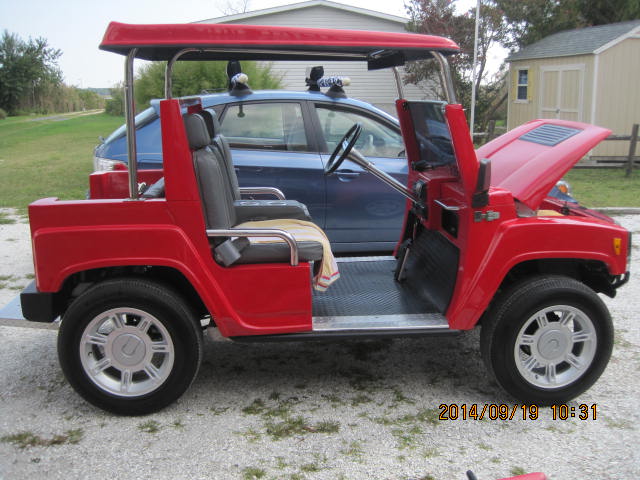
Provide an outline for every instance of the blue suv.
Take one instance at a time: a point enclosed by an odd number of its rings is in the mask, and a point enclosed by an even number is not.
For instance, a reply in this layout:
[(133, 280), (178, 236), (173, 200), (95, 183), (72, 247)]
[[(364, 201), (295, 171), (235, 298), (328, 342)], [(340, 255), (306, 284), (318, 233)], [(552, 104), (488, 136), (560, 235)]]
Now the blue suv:
[[(215, 109), (222, 126), (222, 133), (229, 141), (240, 185), (244, 187), (270, 186), (281, 189), (288, 199), (298, 200), (308, 207), (313, 220), (327, 233), (335, 252), (390, 251), (396, 244), (402, 224), (405, 205), (405, 198), (352, 162), (346, 162), (332, 175), (324, 176), (324, 165), (346, 131), (355, 123), (360, 123), (364, 129), (355, 147), (379, 168), (406, 184), (408, 167), (398, 121), (383, 111), (365, 102), (314, 92), (263, 91), (236, 95), (228, 93), (201, 95), (202, 107)], [(158, 101), (151, 101), (151, 107), (136, 116), (138, 169), (162, 169), (162, 150)], [(125, 168), (128, 160), (125, 127), (121, 126), (95, 149), (94, 166), (95, 171)]]

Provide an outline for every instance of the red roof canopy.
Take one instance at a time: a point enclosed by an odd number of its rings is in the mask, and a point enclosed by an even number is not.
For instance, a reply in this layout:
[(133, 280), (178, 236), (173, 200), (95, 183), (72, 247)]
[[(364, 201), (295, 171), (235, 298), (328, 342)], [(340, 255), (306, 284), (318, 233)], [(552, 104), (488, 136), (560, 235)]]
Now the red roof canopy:
[(448, 38), (419, 34), (287, 27), (223, 24), (163, 24), (139, 25), (110, 22), (100, 46), (101, 49), (125, 55), (137, 47), (136, 58), (151, 60), (168, 60), (181, 50), (187, 48), (216, 49), (215, 50), (186, 55), (181, 59), (236, 60), (250, 59), (255, 60), (369, 60), (371, 69), (402, 64), (406, 61), (431, 58), (430, 50), (446, 54), (456, 53), (460, 47)]

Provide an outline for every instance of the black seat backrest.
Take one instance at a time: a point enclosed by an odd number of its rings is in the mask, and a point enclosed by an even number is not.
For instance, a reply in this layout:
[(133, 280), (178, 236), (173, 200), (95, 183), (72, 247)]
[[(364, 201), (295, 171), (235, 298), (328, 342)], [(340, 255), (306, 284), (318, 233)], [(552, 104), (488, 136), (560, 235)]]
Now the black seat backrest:
[(210, 229), (227, 229), (236, 225), (237, 219), (233, 203), (234, 199), (228, 183), (226, 168), (219, 152), (211, 148), (211, 138), (203, 116), (199, 114), (188, 114), (183, 117), (190, 147), (193, 151), (193, 163), (201, 198), (206, 227)]
[(238, 181), (233, 162), (232, 155), (228, 141), (221, 133), (221, 126), (217, 117), (215, 110), (211, 109), (205, 109), (198, 113), (203, 116), (211, 133), (213, 147), (218, 150), (223, 160), (230, 185), (231, 191), (235, 200), (240, 200), (241, 198)]

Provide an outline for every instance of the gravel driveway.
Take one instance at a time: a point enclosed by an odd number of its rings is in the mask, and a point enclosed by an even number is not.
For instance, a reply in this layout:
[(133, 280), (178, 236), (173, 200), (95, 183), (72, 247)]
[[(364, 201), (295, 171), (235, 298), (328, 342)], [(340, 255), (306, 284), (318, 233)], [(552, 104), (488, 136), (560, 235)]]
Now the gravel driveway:
[[(441, 405), (507, 404), (512, 412), (516, 403), (488, 379), (478, 351), (478, 331), (454, 338), (413, 339), (327, 344), (317, 343), (244, 345), (207, 340), (203, 366), (193, 386), (177, 403), (158, 413), (145, 417), (128, 418), (109, 415), (86, 404), (66, 383), (58, 366), (55, 331), (0, 326), (0, 479), (152, 478), (225, 479), (464, 479), (466, 469), (473, 469), (481, 480), (490, 480), (530, 471), (544, 471), (552, 480), (631, 479), (640, 476), (639, 432), (640, 310), (640, 216), (621, 216), (616, 219), (635, 233), (632, 272), (636, 273), (615, 300), (604, 297), (611, 310), (616, 328), (615, 348), (609, 366), (597, 384), (569, 405), (579, 414), (581, 404), (588, 405), (589, 419), (553, 419), (552, 409), (540, 409), (535, 420), (518, 408), (512, 420), (440, 420)], [(0, 306), (5, 304), (33, 277), (27, 224), (0, 225)]]

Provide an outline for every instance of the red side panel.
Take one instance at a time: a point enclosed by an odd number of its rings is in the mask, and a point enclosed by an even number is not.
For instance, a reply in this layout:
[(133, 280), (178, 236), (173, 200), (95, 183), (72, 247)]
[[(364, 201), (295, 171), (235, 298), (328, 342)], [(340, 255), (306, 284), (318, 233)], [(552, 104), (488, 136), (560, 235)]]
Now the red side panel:
[[(176, 100), (161, 101), (164, 161), (166, 184), (166, 198), (134, 201), (126, 199), (68, 201), (62, 202), (55, 199), (42, 199), (29, 206), (37, 287), (41, 292), (57, 292), (70, 275), (93, 269), (124, 266), (158, 266), (169, 267), (181, 272), (200, 296), (223, 335), (230, 336), (272, 334), (311, 330), (311, 294), (309, 265), (305, 262), (295, 267), (285, 264), (222, 267), (213, 261), (202, 212), (202, 208), (179, 104)], [(106, 194), (113, 194), (122, 180), (126, 184), (126, 172), (109, 172), (92, 180)]]
[(606, 265), (611, 275), (623, 275), (627, 269), (625, 254), (617, 253), (613, 241), (614, 236), (620, 238), (621, 246), (620, 252), (626, 252), (628, 237), (625, 228), (592, 218), (562, 216), (558, 217), (542, 217), (514, 218), (513, 205), (499, 205), (492, 202), (490, 209), (500, 214), (501, 222), (470, 222), (468, 238), (473, 239), (473, 244), (462, 254), (456, 289), (447, 313), (451, 328), (463, 330), (473, 328), (481, 315), (485, 311), (503, 279), (514, 266), (523, 262), (539, 259), (585, 259), (599, 261)]
[(466, 119), (462, 106), (458, 104), (451, 104), (446, 106), (446, 116), (457, 161), (466, 198), (470, 201), (476, 185), (478, 172), (478, 161), (471, 138), (468, 125)]
[(162, 133), (163, 162), (165, 173), (165, 188), (167, 200), (176, 201), (200, 201), (195, 175), (192, 164), (191, 154), (186, 134), (179, 100), (173, 99), (160, 101), (160, 113)]

